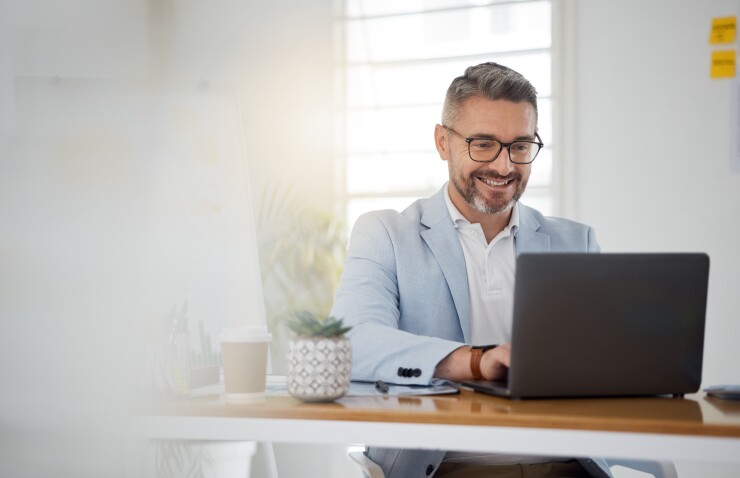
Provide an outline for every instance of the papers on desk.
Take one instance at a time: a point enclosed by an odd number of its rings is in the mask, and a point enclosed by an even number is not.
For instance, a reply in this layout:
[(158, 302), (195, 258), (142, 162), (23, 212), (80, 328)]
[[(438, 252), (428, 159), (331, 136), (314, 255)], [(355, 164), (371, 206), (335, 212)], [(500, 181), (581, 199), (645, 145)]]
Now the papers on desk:
[(376, 382), (360, 382), (352, 381), (348, 392), (345, 396), (349, 397), (356, 396), (412, 396), (435, 395), (456, 394), (460, 391), (455, 387), (446, 383), (434, 384), (430, 386), (407, 386), (403, 385), (387, 384), (387, 392), (379, 391), (376, 386)]
[(287, 380), (285, 376), (281, 375), (267, 375), (266, 382), (266, 387), (265, 396), (288, 396), (287, 385)]
[[(376, 382), (363, 382), (355, 381), (351, 382), (349, 390), (345, 397), (376, 396), (412, 396), (435, 395), (456, 394), (460, 391), (448, 382), (435, 380), (431, 386), (411, 386), (388, 384), (388, 388), (387, 392), (379, 391), (376, 387)], [(287, 389), (286, 378), (283, 376), (270, 375), (267, 377), (266, 390), (266, 396), (285, 396), (289, 395)]]

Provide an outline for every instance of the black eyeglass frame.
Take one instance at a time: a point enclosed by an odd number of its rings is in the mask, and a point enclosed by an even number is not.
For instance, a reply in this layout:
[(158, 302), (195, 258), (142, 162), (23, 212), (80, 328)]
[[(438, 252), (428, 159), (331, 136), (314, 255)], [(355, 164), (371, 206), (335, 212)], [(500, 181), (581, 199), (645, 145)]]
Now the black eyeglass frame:
[[(509, 143), (504, 143), (494, 138), (466, 137), (446, 125), (442, 125), (446, 130), (453, 133), (463, 139), (468, 145), (468, 154), (470, 159), (475, 162), (481, 162), (486, 163), (495, 161), (498, 157), (503, 149), (506, 148), (508, 153), (509, 159), (513, 164), (531, 164), (535, 159), (544, 146), (544, 144), (536, 131), (535, 135), (538, 141), (533, 141), (519, 140)], [(477, 160), (473, 158), (470, 149), (471, 142), (476, 140), (493, 140), (499, 143), (500, 147), (491, 160)], [(536, 144), (540, 147), (531, 160), (527, 162), (523, 162), (515, 161), (512, 159), (510, 147), (517, 143), (525, 143)]]

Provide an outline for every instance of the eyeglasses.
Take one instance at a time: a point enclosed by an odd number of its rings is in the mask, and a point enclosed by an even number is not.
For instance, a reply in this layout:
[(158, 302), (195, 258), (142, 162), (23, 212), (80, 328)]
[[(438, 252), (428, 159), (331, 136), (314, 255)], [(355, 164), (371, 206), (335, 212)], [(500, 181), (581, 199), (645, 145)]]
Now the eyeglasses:
[(451, 128), (447, 126), (443, 125), (446, 130), (464, 139), (468, 146), (469, 157), (474, 161), (479, 162), (494, 162), (500, 154), (504, 147), (508, 150), (510, 162), (518, 164), (527, 164), (532, 163), (544, 144), (537, 133), (534, 133), (538, 141), (517, 141), (510, 143), (504, 143), (492, 138), (467, 138), (462, 135)]

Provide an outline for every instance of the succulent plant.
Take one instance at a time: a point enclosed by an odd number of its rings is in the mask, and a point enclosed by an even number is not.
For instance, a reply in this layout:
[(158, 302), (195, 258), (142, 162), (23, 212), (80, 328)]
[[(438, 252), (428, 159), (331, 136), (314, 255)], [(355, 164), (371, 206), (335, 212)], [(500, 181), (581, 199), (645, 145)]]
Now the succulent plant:
[(287, 320), (287, 325), (291, 331), (300, 336), (317, 337), (337, 337), (342, 336), (352, 328), (343, 325), (343, 320), (332, 316), (320, 318), (311, 313), (306, 311), (302, 311), (297, 313)]

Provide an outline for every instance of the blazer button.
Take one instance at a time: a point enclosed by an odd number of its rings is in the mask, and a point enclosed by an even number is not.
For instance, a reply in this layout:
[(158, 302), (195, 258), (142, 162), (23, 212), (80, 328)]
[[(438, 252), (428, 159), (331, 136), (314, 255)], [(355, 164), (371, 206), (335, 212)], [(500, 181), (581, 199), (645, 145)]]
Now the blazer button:
[(413, 370), (413, 376), (416, 377), (420, 377), (421, 373), (421, 370), (417, 368)]
[(434, 470), (434, 466), (431, 464), (429, 464), (426, 469), (426, 472), (425, 472), (427, 476), (431, 475), (431, 474)]
[(403, 367), (399, 367), (397, 373), (398, 376), (403, 377), (405, 369)]

